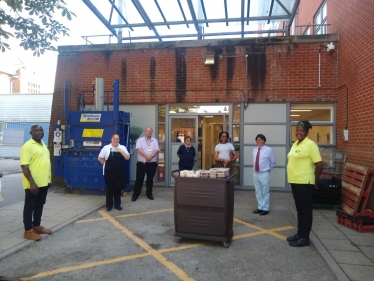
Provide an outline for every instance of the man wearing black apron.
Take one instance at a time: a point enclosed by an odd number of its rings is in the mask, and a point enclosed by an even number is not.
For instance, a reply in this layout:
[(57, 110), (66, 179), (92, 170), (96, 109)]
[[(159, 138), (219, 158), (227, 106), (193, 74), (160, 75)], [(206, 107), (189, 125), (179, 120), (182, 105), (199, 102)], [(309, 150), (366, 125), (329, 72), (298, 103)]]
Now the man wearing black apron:
[(111, 144), (104, 146), (99, 155), (98, 159), (104, 166), (104, 178), (106, 186), (106, 205), (107, 211), (111, 211), (113, 204), (113, 198), (114, 200), (114, 207), (118, 210), (122, 210), (121, 203), (121, 190), (126, 187), (126, 172), (124, 159), (128, 160), (130, 156), (125, 146), (119, 144), (119, 135), (114, 134), (111, 139)]

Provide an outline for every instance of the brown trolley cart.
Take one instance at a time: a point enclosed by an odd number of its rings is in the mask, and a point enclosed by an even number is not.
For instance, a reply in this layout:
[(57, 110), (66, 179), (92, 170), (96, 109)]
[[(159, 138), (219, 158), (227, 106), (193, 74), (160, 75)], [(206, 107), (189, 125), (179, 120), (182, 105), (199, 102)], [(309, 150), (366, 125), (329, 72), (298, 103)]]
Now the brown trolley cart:
[(178, 170), (173, 170), (172, 175), (175, 180), (174, 189), (174, 211), (175, 235), (178, 243), (183, 238), (199, 239), (223, 242), (223, 244), (227, 249), (230, 245), (230, 242), (233, 236), (233, 220), (234, 196), (233, 181), (235, 174), (222, 178), (179, 177)]

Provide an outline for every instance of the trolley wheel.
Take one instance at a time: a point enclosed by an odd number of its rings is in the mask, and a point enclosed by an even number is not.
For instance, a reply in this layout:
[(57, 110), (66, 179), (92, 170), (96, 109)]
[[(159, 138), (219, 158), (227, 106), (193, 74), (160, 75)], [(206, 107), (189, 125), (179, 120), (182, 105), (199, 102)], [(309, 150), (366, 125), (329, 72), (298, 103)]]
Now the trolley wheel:
[(223, 242), (223, 244), (225, 248), (229, 248), (230, 246), (230, 242)]
[(177, 243), (181, 243), (182, 239), (181, 237), (176, 237), (176, 241)]

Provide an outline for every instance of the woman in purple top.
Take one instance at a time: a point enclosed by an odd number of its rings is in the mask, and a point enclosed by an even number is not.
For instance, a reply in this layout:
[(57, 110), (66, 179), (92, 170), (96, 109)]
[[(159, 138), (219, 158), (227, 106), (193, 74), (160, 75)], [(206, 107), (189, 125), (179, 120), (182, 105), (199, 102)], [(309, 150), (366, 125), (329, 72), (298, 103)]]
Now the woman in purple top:
[(177, 152), (177, 156), (180, 158), (178, 165), (179, 163), (179, 169), (180, 171), (185, 170), (193, 170), (194, 163), (194, 159), (196, 154), (195, 148), (191, 145), (191, 137), (187, 136), (184, 141), (184, 144), (180, 146)]

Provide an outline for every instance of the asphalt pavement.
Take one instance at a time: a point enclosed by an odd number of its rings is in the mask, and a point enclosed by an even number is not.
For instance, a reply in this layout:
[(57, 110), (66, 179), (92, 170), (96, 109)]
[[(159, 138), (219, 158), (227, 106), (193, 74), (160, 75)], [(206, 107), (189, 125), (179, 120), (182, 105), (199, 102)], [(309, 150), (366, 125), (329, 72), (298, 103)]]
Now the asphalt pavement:
[[(284, 240), (295, 233), (296, 214), (291, 193), (281, 192), (272, 192), (270, 213), (266, 216), (253, 215), (251, 211), (257, 208), (254, 191), (236, 190), (234, 194), (234, 236), (228, 249), (222, 243), (201, 240), (183, 239), (179, 244), (174, 234), (173, 188), (157, 187), (154, 190), (155, 201), (148, 200), (143, 193), (136, 202), (131, 202), (131, 196), (122, 197), (122, 211), (113, 210), (109, 213), (104, 209), (105, 196), (73, 194), (61, 188), (49, 193), (42, 218), (42, 225), (54, 231), (52, 235), (44, 235), (41, 241), (34, 242), (23, 239), (23, 226), (22, 219), (23, 201), (0, 208), (0, 275), (15, 277), (24, 280), (276, 280), (373, 280), (374, 272), (374, 233), (360, 233), (337, 223), (334, 208), (314, 209), (313, 229), (311, 235), (311, 246), (302, 248), (293, 248)], [(0, 172), (6, 172), (2, 179), (14, 188), (23, 189), (17, 182), (17, 177), (7, 172), (5, 163), (10, 161), (0, 159)]]

